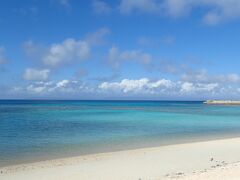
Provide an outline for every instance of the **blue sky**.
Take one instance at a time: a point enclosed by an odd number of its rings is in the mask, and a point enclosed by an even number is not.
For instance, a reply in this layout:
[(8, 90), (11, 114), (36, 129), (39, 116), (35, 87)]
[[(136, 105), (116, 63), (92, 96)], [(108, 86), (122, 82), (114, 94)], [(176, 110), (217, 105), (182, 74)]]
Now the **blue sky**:
[(14, 0), (10, 1), (4, 0), (0, 4), (0, 98), (14, 99), (24, 98), (35, 99), (123, 99), (188, 100), (221, 99), (240, 99), (240, 76), (239, 71), (240, 63), (239, 59), (240, 49), (240, 2), (236, 0), (121, 0), (114, 1), (106, 0), (91, 0), (87, 1), (67, 0)]

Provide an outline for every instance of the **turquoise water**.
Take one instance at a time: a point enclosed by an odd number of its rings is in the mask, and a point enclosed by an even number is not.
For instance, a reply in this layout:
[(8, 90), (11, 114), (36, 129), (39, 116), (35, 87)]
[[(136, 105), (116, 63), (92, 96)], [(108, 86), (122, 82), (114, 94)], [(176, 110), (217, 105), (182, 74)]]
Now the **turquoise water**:
[(20, 100), (12, 101), (2, 100), (0, 103), (0, 166), (18, 163), (28, 162), (46, 159), (100, 152), (142, 147), (177, 143), (208, 139), (239, 136), (240, 132), (240, 106), (222, 106), (206, 105), (201, 102), (185, 102), (163, 101), (26, 101)]

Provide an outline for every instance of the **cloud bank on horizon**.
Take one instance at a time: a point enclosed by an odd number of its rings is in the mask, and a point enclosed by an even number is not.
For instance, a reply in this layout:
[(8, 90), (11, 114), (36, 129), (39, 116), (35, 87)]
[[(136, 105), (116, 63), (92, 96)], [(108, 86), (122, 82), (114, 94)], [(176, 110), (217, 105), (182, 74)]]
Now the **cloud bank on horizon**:
[(240, 99), (240, 74), (239, 69), (240, 63), (239, 58), (240, 52), (238, 43), (240, 39), (239, 33), (240, 27), (240, 1), (233, 0), (122, 0), (114, 2), (107, 0), (95, 0), (83, 2), (75, 0), (32, 1), (28, 0), (23, 3), (15, 0), (13, 4), (8, 1), (2, 1), (0, 15), (1, 36), (0, 45), (0, 98), (81, 99), (172, 99), (196, 100), (213, 98), (214, 99)]

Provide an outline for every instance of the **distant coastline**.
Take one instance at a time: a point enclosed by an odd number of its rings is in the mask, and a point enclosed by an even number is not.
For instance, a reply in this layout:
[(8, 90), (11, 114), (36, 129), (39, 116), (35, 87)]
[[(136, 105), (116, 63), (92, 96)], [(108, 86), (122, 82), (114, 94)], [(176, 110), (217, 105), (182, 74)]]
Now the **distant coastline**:
[(206, 100), (208, 101), (204, 101), (204, 104), (221, 105), (240, 105), (240, 101), (225, 100)]

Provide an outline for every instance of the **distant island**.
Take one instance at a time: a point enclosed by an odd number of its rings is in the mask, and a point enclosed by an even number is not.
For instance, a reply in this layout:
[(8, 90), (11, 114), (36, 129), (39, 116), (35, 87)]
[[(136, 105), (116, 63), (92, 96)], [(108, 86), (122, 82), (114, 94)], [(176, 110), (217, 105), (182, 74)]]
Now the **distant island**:
[(236, 101), (228, 100), (208, 100), (203, 102), (205, 103), (203, 104), (208, 104), (212, 105), (210, 104), (215, 105), (240, 105), (240, 100), (238, 101), (234, 100)]

